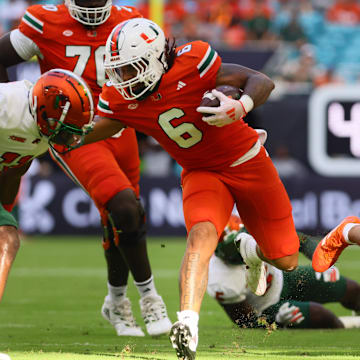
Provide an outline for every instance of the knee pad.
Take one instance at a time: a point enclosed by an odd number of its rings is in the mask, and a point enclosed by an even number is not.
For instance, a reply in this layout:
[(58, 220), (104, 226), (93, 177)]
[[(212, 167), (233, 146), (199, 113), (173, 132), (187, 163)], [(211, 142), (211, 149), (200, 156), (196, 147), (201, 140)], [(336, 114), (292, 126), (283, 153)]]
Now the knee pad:
[(118, 235), (118, 245), (120, 248), (125, 247), (136, 247), (141, 243), (146, 241), (146, 227), (144, 223), (135, 231), (133, 232), (120, 232)]
[(107, 205), (107, 209), (109, 214), (109, 219), (111, 223), (113, 228), (117, 229), (117, 231), (128, 232), (133, 232), (137, 230), (144, 222), (144, 210), (139, 199), (136, 198), (132, 190), (127, 189), (117, 194), (109, 201)]
[(146, 234), (145, 225), (145, 211), (139, 199), (136, 198), (132, 190), (128, 189), (117, 194), (111, 199), (107, 205), (107, 220), (105, 226), (103, 223), (105, 238), (108, 239), (105, 250), (111, 247), (112, 243), (116, 246), (135, 246), (142, 241), (145, 241)]

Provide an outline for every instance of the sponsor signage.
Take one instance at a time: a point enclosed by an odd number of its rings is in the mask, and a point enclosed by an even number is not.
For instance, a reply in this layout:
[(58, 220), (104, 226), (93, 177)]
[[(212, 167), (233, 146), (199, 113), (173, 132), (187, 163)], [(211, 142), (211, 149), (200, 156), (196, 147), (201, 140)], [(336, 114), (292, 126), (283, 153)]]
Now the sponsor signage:
[[(82, 189), (73, 184), (65, 175), (59, 173), (47, 178), (36, 176), (27, 178), (22, 188), (22, 195), (19, 207), (19, 219), (20, 227), (25, 233), (34, 234), (102, 235), (98, 211), (91, 200)], [(349, 215), (355, 215), (360, 217), (360, 190), (357, 178), (327, 178), (313, 175), (303, 179), (289, 179), (284, 182), (292, 202), (294, 219), (297, 229), (316, 235), (322, 234), (335, 226), (345, 217)], [(152, 236), (185, 236), (186, 233), (182, 211), (182, 194), (180, 186), (180, 179), (175, 177), (151, 178), (143, 177), (141, 181), (141, 190), (142, 200), (147, 213), (147, 222), (148, 234)]]

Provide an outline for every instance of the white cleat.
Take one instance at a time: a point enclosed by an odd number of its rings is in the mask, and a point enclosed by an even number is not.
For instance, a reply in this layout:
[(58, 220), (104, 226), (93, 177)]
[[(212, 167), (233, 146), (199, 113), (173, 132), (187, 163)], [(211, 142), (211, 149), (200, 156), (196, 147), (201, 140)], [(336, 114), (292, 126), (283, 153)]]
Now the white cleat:
[(102, 316), (113, 325), (115, 329), (118, 336), (145, 336), (144, 332), (136, 322), (132, 312), (130, 300), (126, 298), (118, 304), (115, 304), (111, 301), (109, 296), (106, 296), (101, 311)]
[(171, 331), (172, 323), (168, 317), (166, 307), (164, 301), (160, 295), (147, 295), (139, 300), (141, 312), (146, 326), (147, 333), (152, 336), (157, 336), (163, 334), (167, 334)]
[(267, 287), (267, 279), (266, 281), (267, 274), (265, 264), (262, 260), (257, 257), (258, 256), (251, 255), (254, 251), (254, 238), (249, 234), (243, 232), (238, 234), (238, 235), (234, 240), (235, 245), (247, 266), (246, 276), (247, 284), (249, 288), (255, 295), (259, 296), (263, 295), (266, 291)]

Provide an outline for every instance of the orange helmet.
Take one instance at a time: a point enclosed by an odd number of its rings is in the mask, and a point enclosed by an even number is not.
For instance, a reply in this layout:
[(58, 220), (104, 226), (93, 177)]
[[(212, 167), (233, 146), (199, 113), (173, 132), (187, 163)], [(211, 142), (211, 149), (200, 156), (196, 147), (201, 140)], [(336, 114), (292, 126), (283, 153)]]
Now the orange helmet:
[(242, 228), (244, 227), (244, 226), (240, 217), (236, 215), (232, 214), (229, 219), (227, 224), (223, 232), (220, 237), (220, 241), (223, 241), (224, 236), (228, 235), (230, 232), (234, 231), (238, 231)]
[(70, 145), (75, 141), (74, 135), (83, 136), (91, 129), (94, 115), (94, 105), (91, 90), (83, 79), (75, 74), (69, 71), (61, 69), (53, 69), (43, 74), (33, 86), (30, 93), (30, 106), (32, 114), (37, 123), (40, 132), (42, 136), (48, 138), (48, 142), (51, 147), (56, 144), (65, 146), (66, 151), (72, 150)]

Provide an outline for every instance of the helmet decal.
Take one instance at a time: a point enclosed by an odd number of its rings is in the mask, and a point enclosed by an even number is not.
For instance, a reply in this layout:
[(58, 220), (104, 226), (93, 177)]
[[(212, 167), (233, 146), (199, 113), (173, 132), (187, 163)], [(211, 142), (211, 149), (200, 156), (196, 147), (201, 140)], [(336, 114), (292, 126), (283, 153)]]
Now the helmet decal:
[(118, 24), (112, 31), (108, 38), (106, 45), (104, 66), (111, 83), (122, 95), (127, 100), (138, 99), (147, 94), (151, 93), (168, 67), (164, 55), (166, 41), (164, 33), (158, 25), (148, 19), (142, 18), (134, 18)]
[(43, 74), (34, 85), (31, 90), (29, 95), (30, 99), (30, 108), (33, 116), (37, 123), (41, 135), (47, 138), (50, 145), (55, 144), (60, 144), (67, 147), (71, 141), (74, 142), (73, 135), (82, 135), (86, 133), (91, 126), (94, 115), (94, 105), (91, 90), (83, 79), (70, 71), (61, 69), (53, 69)]

